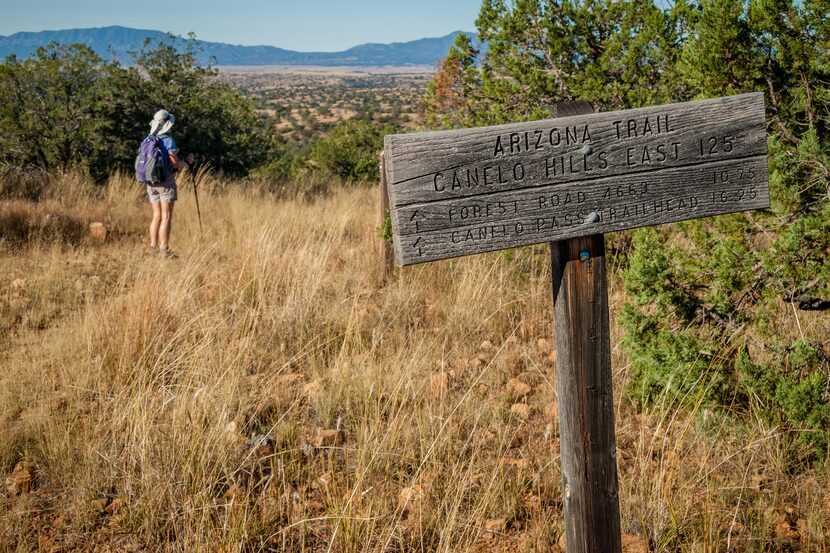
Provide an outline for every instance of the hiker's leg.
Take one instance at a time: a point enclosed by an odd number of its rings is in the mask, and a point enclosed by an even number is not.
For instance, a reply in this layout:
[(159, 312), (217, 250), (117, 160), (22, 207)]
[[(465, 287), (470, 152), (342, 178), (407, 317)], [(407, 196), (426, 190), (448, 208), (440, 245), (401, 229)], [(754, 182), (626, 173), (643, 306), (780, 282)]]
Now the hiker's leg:
[(159, 241), (159, 229), (162, 218), (162, 208), (160, 203), (151, 203), (153, 216), (151, 221), (149, 230), (150, 236), (150, 244), (151, 248), (157, 248)]
[(172, 227), (172, 218), (174, 205), (174, 202), (166, 202), (159, 204), (161, 207), (161, 220), (159, 228), (159, 246), (162, 250), (167, 248)]

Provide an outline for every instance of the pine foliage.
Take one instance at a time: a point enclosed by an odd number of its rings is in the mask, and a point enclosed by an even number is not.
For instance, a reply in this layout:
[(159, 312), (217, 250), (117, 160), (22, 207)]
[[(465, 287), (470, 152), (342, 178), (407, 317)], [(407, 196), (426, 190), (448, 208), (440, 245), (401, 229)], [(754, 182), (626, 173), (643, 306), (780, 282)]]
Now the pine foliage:
[(826, 0), (676, 1), (665, 11), (649, 0), (484, 0), (477, 23), (479, 38), (487, 47), (476, 50), (466, 37), (459, 39), (439, 68), (424, 99), (424, 111), (431, 125), (446, 128), (529, 120), (549, 115), (552, 103), (569, 99), (590, 100), (601, 111), (759, 91), (766, 94), (771, 200), (770, 210), (716, 217), (631, 232), (623, 273), (628, 300), (619, 316), (633, 368), (631, 396), (643, 404), (706, 404), (741, 422), (751, 414), (779, 427), (795, 444), (791, 461), (796, 465), (827, 459), (830, 422), (830, 229), (830, 20)]

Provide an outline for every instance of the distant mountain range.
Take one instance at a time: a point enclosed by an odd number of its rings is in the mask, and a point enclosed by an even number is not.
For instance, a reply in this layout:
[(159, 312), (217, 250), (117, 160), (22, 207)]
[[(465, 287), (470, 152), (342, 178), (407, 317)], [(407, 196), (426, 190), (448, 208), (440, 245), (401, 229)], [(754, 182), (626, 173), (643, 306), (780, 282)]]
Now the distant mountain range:
[[(246, 46), (197, 40), (197, 46), (202, 49), (198, 57), (201, 63), (223, 66), (284, 65), (355, 66), (387, 66), (432, 65), (445, 56), (460, 30), (445, 36), (436, 38), (424, 38), (408, 42), (384, 44), (367, 43), (339, 52), (299, 52), (271, 46)], [(0, 59), (14, 53), (19, 58), (29, 57), (40, 46), (44, 46), (53, 41), (66, 44), (82, 43), (87, 45), (103, 58), (108, 59), (114, 58), (125, 64), (130, 64), (130, 53), (141, 49), (145, 39), (163, 40), (168, 36), (162, 31), (134, 29), (118, 26), (111, 27), (34, 32), (21, 32), (6, 36), (0, 36)], [(474, 40), (474, 33), (466, 33)]]

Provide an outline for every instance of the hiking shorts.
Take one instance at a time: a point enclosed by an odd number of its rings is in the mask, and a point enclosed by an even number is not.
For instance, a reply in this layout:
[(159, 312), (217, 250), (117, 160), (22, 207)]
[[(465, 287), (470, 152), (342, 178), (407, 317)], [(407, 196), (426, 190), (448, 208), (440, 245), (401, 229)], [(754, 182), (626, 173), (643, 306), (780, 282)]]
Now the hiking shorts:
[(157, 186), (147, 185), (147, 191), (150, 203), (152, 204), (161, 203), (172, 203), (177, 201), (177, 188), (175, 184), (171, 186)]

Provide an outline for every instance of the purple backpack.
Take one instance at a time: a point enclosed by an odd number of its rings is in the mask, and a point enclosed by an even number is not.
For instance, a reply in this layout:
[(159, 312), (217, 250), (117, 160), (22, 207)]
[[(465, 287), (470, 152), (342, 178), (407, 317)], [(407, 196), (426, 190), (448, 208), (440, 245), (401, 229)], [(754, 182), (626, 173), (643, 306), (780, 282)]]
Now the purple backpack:
[(171, 172), (169, 155), (161, 139), (156, 135), (150, 135), (141, 142), (135, 164), (136, 178), (139, 183), (152, 185), (162, 183), (166, 181)]

